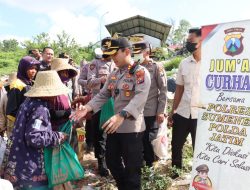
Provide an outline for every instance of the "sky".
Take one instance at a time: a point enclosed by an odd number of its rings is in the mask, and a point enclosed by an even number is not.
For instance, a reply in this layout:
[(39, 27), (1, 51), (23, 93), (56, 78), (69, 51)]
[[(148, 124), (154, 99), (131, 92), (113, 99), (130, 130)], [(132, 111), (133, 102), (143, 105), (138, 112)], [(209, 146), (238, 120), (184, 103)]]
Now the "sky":
[(196, 0), (107, 0), (0, 0), (0, 40), (14, 38), (20, 41), (30, 39), (34, 36), (43, 32), (49, 33), (52, 39), (56, 39), (56, 34), (61, 33), (63, 30), (75, 38), (80, 45), (86, 45), (90, 42), (96, 43), (101, 38), (109, 36), (109, 34), (105, 27), (105, 25), (130, 17), (137, 15), (141, 15), (168, 24), (174, 23), (176, 28), (180, 20), (184, 19), (190, 22), (193, 27), (198, 27), (211, 24), (215, 24), (234, 21), (250, 19), (250, 1), (248, 0)]

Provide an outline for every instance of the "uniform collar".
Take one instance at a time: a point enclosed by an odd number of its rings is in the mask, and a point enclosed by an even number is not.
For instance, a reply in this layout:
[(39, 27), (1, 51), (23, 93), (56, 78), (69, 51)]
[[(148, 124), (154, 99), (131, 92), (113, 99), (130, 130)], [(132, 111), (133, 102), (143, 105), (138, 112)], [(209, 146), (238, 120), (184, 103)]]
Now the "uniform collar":
[(141, 63), (142, 66), (151, 65), (153, 64), (153, 60), (151, 59), (146, 63)]
[(120, 73), (126, 72), (126, 71), (130, 70), (130, 69), (134, 63), (132, 61), (130, 64), (123, 67), (119, 68)]

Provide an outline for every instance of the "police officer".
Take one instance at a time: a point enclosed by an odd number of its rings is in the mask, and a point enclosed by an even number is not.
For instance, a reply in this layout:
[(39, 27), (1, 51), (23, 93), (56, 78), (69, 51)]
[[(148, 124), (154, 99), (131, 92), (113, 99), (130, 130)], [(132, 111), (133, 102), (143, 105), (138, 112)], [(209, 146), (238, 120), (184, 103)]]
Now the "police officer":
[(153, 140), (156, 138), (158, 132), (159, 126), (158, 124), (162, 123), (164, 120), (166, 115), (167, 99), (167, 78), (163, 66), (160, 64), (155, 62), (149, 57), (151, 52), (151, 45), (146, 41), (142, 41), (133, 44), (134, 62), (138, 62), (148, 70), (150, 74), (151, 80), (151, 84), (147, 101), (144, 110), (144, 117), (146, 126), (146, 130), (144, 134), (143, 142), (144, 148), (144, 159), (147, 166), (151, 167), (153, 162), (155, 161), (155, 156), (151, 142)]
[(207, 165), (205, 164), (201, 164), (203, 165), (199, 165), (196, 169), (197, 172), (199, 177), (198, 176), (197, 182), (201, 183), (202, 184), (210, 185), (210, 184), (208, 176), (209, 169)]
[[(88, 68), (87, 79), (87, 85), (90, 90), (91, 90), (93, 97), (98, 93), (103, 86), (106, 81), (106, 80), (109, 75), (113, 70), (115, 66), (115, 65), (111, 60), (110, 56), (105, 58), (102, 57), (103, 53), (101, 49), (96, 47), (95, 52), (95, 58), (90, 64)], [(109, 175), (105, 160), (105, 154), (106, 138), (106, 134), (100, 129), (99, 124), (101, 111), (97, 111), (92, 117), (91, 122), (91, 126), (93, 130), (94, 141), (94, 145), (95, 157), (97, 158), (98, 162), (98, 171), (101, 176), (105, 176)], [(104, 43), (105, 39), (102, 41), (102, 45)]]
[(84, 96), (90, 93), (89, 92), (89, 91), (87, 87), (87, 79), (89, 64), (87, 61), (83, 60), (82, 62), (81, 60), (80, 66), (81, 64), (80, 71), (80, 75), (78, 79), (78, 84), (81, 85), (83, 90), (82, 91), (82, 95)]
[(108, 120), (102, 127), (107, 134), (106, 158), (107, 164), (115, 180), (119, 190), (141, 190), (141, 172), (143, 152), (143, 142), (142, 144), (143, 133), (145, 129), (145, 124), (143, 116), (143, 111), (148, 95), (151, 82), (149, 73), (146, 68), (139, 65), (133, 64), (131, 56), (131, 45), (126, 38), (121, 38), (117, 39), (112, 39), (106, 42), (107, 48), (104, 50), (104, 54), (110, 54), (118, 69), (110, 74), (103, 88), (98, 95), (85, 106), (80, 107), (79, 111), (76, 112), (70, 116), (74, 121), (82, 118), (89, 112), (93, 110), (94, 112), (98, 111), (103, 104), (112, 96), (114, 99), (114, 105), (115, 115)]
[[(86, 96), (90, 96), (90, 91), (88, 87), (87, 86), (87, 77), (88, 73), (89, 63), (85, 61), (81, 61), (80, 75), (78, 79), (78, 84), (82, 86), (82, 93), (84, 97), (85, 95), (85, 101), (87, 98)], [(86, 143), (86, 152), (89, 153), (94, 150), (94, 129), (91, 125), (91, 120), (87, 119), (86, 120), (85, 127), (86, 135), (85, 133)], [(86, 101), (81, 102), (85, 104)]]

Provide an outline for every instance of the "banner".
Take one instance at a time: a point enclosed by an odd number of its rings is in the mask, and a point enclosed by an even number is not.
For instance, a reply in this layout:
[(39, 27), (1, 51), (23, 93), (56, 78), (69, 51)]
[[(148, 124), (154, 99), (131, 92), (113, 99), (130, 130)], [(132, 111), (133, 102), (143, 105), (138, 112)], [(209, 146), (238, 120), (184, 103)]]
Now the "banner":
[(201, 70), (201, 83), (200, 110), (198, 119), (195, 148), (192, 175), (192, 181), (190, 185), (190, 190), (246, 190), (250, 189), (250, 134), (249, 130), (250, 122), (250, 68), (249, 64), (250, 54), (250, 20), (206, 26), (202, 27), (202, 47)]

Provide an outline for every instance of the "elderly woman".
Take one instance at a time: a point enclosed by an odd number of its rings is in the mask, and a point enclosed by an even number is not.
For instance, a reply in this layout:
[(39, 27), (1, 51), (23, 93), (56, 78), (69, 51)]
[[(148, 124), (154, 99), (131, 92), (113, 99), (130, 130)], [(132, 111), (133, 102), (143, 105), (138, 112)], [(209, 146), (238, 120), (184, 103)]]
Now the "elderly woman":
[(28, 97), (21, 106), (17, 115), (15, 126), (12, 133), (10, 150), (9, 152), (7, 164), (4, 169), (4, 178), (8, 180), (13, 184), (15, 189), (19, 189), (24, 190), (28, 189), (37, 190), (48, 190), (48, 181), (45, 173), (44, 160), (44, 155), (43, 151), (45, 147), (53, 147), (59, 145), (67, 139), (67, 135), (61, 132), (53, 131), (51, 125), (49, 108), (54, 106), (56, 96), (69, 93), (69, 90), (62, 83), (59, 77), (55, 71), (44, 71), (38, 73), (36, 78), (35, 85), (24, 95)]

